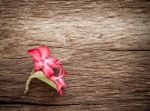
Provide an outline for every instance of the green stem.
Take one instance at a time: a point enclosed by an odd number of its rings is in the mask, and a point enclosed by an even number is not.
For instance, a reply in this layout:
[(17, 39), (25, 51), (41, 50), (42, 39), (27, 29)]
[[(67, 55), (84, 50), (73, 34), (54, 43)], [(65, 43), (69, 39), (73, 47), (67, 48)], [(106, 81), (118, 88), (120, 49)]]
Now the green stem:
[[(29, 90), (30, 82), (32, 78), (33, 77), (30, 76), (27, 81), (26, 83), (26, 87), (24, 93), (27, 93)], [(31, 73), (31, 75), (34, 73), (34, 67)]]
[(31, 78), (30, 76), (26, 83), (26, 87), (24, 93), (26, 93), (30, 90), (29, 89), (30, 84)]

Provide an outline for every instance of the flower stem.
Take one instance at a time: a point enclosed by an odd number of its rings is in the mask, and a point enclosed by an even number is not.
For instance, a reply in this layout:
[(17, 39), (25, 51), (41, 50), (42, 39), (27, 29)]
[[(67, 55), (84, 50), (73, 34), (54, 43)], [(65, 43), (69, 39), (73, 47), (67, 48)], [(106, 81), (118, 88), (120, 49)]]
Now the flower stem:
[(26, 83), (26, 87), (24, 93), (26, 93), (30, 90), (29, 89), (31, 79), (30, 76)]
[[(29, 90), (30, 82), (32, 78), (31, 77), (31, 76), (30, 76), (27, 81), (26, 83), (26, 87), (24, 93), (27, 93)], [(34, 67), (31, 73), (31, 75), (34, 73)]]

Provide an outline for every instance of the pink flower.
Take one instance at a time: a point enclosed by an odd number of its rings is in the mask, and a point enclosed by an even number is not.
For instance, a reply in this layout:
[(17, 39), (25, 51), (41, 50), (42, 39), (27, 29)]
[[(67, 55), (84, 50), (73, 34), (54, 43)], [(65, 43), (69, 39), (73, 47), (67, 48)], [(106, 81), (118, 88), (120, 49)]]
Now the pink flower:
[[(57, 91), (58, 91), (61, 96), (63, 93), (62, 89), (66, 87), (66, 84), (64, 82), (63, 77), (67, 74), (62, 65), (60, 61), (57, 60), (57, 58), (51, 57), (50, 56), (50, 51), (47, 46), (40, 46), (40, 47), (28, 50), (28, 54), (32, 55), (34, 63), (34, 67), (35, 71), (42, 70), (45, 75), (51, 80), (55, 82), (57, 86)], [(54, 69), (59, 69), (59, 73), (58, 76), (55, 76), (54, 71)]]
[(53, 67), (48, 66), (53, 63), (49, 58), (50, 54), (50, 51), (47, 46), (40, 46), (40, 47), (28, 50), (28, 54), (32, 55), (33, 56), (34, 66), (35, 71), (37, 71), (41, 69), (42, 69), (42, 70), (47, 77), (49, 77), (53, 76), (54, 72), (52, 68)]
[(63, 77), (67, 75), (67, 73), (60, 64), (60, 71), (58, 75), (58, 77), (54, 76), (51, 77), (51, 80), (55, 82), (57, 85), (57, 91), (58, 91), (61, 96), (63, 93), (62, 89), (65, 88), (66, 88), (66, 84), (64, 82)]

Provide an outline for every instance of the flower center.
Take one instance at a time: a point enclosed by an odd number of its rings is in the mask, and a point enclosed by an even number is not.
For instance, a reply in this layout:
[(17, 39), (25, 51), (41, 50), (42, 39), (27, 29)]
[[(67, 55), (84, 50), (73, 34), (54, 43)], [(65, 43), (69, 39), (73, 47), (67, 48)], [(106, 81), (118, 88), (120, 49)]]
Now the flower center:
[(59, 69), (55, 68), (53, 68), (54, 72), (54, 75), (57, 77), (60, 71)]
[(43, 59), (41, 59), (41, 63), (44, 64), (45, 62), (45, 60)]

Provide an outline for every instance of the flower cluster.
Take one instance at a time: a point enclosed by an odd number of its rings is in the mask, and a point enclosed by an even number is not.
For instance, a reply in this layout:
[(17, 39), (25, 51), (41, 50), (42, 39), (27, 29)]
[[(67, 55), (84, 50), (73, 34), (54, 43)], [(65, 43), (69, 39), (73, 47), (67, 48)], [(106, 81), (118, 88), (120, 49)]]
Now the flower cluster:
[[(63, 93), (63, 88), (67, 87), (66, 86), (66, 84), (64, 82), (63, 78), (66, 74), (66, 72), (63, 67), (61, 63), (57, 58), (53, 57), (50, 56), (50, 51), (48, 47), (46, 46), (40, 46), (40, 47), (28, 50), (28, 54), (30, 54), (33, 58), (34, 64), (34, 68), (35, 72), (41, 70), (42, 70), (46, 77), (55, 83), (57, 87), (57, 90), (61, 96)], [(59, 71), (58, 75), (56, 75), (54, 70), (56, 69), (60, 70)]]

